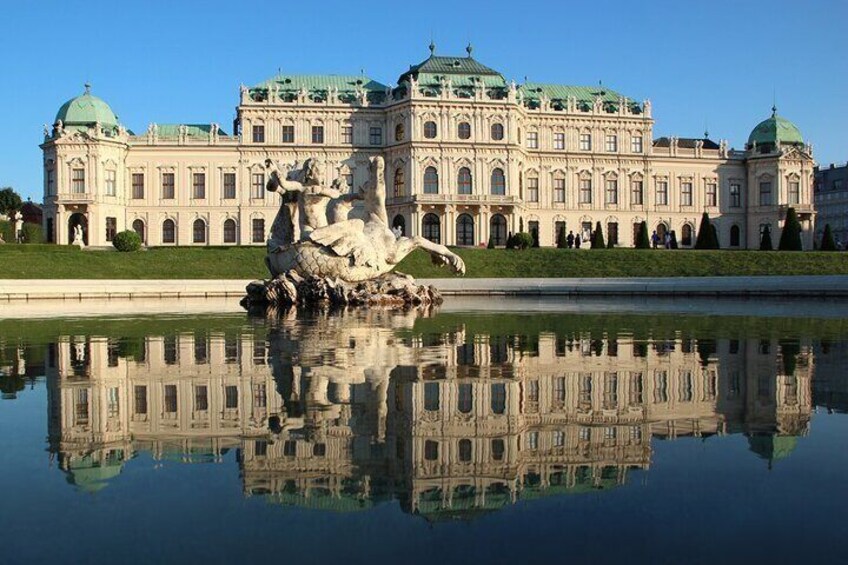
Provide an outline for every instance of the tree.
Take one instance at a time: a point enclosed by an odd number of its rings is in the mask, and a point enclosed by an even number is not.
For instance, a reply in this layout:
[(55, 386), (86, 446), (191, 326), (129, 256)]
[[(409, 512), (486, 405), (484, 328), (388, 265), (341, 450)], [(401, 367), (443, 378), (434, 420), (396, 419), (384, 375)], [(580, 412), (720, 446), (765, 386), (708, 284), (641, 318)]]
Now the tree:
[(10, 215), (21, 208), (22, 204), (22, 198), (10, 187), (6, 187), (1, 189), (0, 190), (0, 214)]
[(835, 251), (837, 250), (831, 227), (829, 223), (825, 225), (820, 248), (821, 251)]
[(703, 250), (710, 249), (718, 249), (718, 244), (715, 234), (714, 227), (711, 222), (708, 213), (704, 211), (700, 224), (695, 245), (695, 249)]
[(650, 249), (650, 242), (647, 225), (646, 221), (642, 221), (639, 225), (638, 231), (636, 237), (635, 248), (640, 249)]
[(786, 218), (779, 242), (778, 249), (782, 251), (802, 251), (801, 233), (802, 229), (794, 207), (789, 207), (787, 211)]
[(595, 230), (592, 235), (591, 244), (591, 249), (604, 249), (605, 247), (604, 237), (600, 221), (599, 223), (597, 221)]
[(40, 224), (32, 223), (24, 223), (21, 229), (22, 235), (22, 243), (44, 243), (44, 236), (42, 227)]
[(126, 230), (116, 234), (112, 242), (114, 247), (121, 252), (131, 252), (138, 251), (141, 247), (141, 237), (133, 230)]
[(490, 237), (487, 244), (487, 249), (495, 249), (494, 239), (491, 237)]
[(770, 227), (767, 223), (763, 228), (763, 231), (761, 236), (760, 249), (762, 251), (769, 251), (773, 250), (773, 246), (770, 231)]

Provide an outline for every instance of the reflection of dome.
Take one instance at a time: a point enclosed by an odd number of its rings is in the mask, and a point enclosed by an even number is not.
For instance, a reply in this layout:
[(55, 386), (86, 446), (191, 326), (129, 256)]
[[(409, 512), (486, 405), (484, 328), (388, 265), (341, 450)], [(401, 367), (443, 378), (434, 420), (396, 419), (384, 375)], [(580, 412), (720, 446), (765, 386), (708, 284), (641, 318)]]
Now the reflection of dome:
[(792, 453), (797, 444), (797, 436), (755, 435), (748, 438), (750, 449), (762, 458), (771, 462), (786, 458)]
[(90, 456), (86, 456), (81, 459), (72, 463), (69, 469), (67, 478), (68, 482), (77, 486), (80, 490), (92, 493), (97, 492), (108, 486), (110, 480), (119, 475), (122, 469), (122, 461), (117, 457), (108, 459), (102, 463), (95, 461)]
[(65, 126), (81, 125), (86, 126), (98, 123), (105, 127), (117, 127), (118, 119), (108, 104), (90, 93), (90, 85), (86, 85), (85, 93), (70, 100), (63, 104), (57, 113), (54, 123), (61, 120)]
[(759, 123), (752, 131), (748, 139), (748, 148), (755, 143), (759, 146), (765, 145), (796, 144), (803, 144), (803, 138), (799, 129), (791, 122), (777, 115), (774, 107), (773, 112), (771, 117)]

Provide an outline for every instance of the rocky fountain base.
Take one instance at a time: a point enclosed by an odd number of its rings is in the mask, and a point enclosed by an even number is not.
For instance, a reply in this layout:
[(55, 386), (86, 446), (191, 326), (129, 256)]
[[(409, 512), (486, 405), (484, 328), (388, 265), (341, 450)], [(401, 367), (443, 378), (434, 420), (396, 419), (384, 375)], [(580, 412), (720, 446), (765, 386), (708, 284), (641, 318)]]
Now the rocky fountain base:
[(396, 273), (390, 273), (367, 281), (352, 283), (315, 276), (303, 277), (292, 270), (271, 280), (252, 281), (246, 288), (247, 294), (241, 301), (241, 305), (247, 309), (263, 306), (270, 306), (287, 308), (293, 306), (309, 307), (318, 306), (381, 306), (404, 307), (437, 305), (443, 302), (442, 296), (435, 287), (417, 284), (412, 276)]

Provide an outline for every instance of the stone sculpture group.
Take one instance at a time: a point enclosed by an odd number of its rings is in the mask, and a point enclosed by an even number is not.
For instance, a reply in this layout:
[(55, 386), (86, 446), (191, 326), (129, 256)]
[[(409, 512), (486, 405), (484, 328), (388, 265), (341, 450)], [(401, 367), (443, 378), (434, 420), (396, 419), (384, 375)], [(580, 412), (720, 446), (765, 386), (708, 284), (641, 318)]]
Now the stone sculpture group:
[[(435, 288), (417, 286), (412, 278), (392, 272), (399, 262), (415, 249), (424, 249), (436, 263), (449, 266), (455, 273), (464, 274), (465, 266), (461, 258), (447, 248), (419, 236), (407, 237), (398, 234), (390, 225), (386, 209), (385, 165), (382, 157), (371, 158), (369, 180), (353, 194), (341, 191), (342, 181), (338, 178), (328, 186), (322, 181), (319, 163), (310, 158), (300, 167), (296, 166), (285, 173), (269, 158), (265, 163), (268, 173), (267, 190), (281, 194), (282, 202), (267, 243), (266, 264), (273, 279), (253, 282), (247, 288), (246, 304), (271, 304), (284, 306), (327, 302), (335, 304), (398, 304), (415, 305), (441, 302), (441, 298)], [(361, 201), (363, 205), (354, 210), (355, 201)]]

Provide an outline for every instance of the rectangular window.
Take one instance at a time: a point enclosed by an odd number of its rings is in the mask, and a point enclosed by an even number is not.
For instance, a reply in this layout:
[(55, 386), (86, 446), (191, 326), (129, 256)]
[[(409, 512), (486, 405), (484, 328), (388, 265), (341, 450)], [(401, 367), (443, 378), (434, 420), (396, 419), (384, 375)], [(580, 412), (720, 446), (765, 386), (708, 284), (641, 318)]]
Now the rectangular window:
[(264, 125), (253, 125), (252, 130), (252, 135), (253, 143), (264, 143), (265, 139), (265, 130)]
[(609, 134), (605, 136), (605, 148), (606, 152), (617, 152), (617, 135)]
[(195, 199), (205, 199), (206, 193), (205, 173), (193, 173), (192, 178), (192, 184), (193, 188), (192, 197)]
[(223, 199), (236, 199), (236, 173), (223, 173)]
[(772, 182), (759, 182), (759, 206), (768, 206), (772, 205)]
[(172, 172), (162, 173), (162, 199), (175, 199), (175, 174)]
[(617, 180), (611, 179), (605, 181), (605, 203), (615, 205), (618, 201), (618, 187)]
[(382, 145), (382, 127), (370, 127), (369, 132), (369, 144), (373, 146), (377, 146)]
[(800, 191), (800, 187), (799, 182), (795, 181), (790, 181), (788, 184), (788, 204), (792, 205), (795, 204), (799, 204)]
[(117, 219), (114, 217), (106, 217), (106, 242), (112, 242), (114, 238), (117, 233)]
[(554, 178), (554, 192), (553, 197), (555, 203), (565, 203), (565, 178)]
[(613, 246), (618, 245), (618, 222), (607, 222), (607, 242), (609, 246)]
[(631, 138), (631, 153), (643, 153), (643, 139), (641, 135), (636, 135)]
[(353, 144), (353, 125), (343, 125), (341, 130), (342, 142), (344, 144)]
[(119, 391), (119, 387), (109, 387), (107, 395), (107, 417), (112, 418), (118, 417), (120, 412)]
[[(116, 171), (112, 170), (107, 170), (105, 173), (105, 187), (107, 196), (116, 196), (116, 182), (117, 176)], [(52, 185), (52, 179), (51, 182)]]
[(592, 200), (592, 184), (591, 179), (581, 179), (579, 182), (579, 204), (591, 204)]
[(263, 383), (253, 385), (253, 407), (263, 409), (261, 408), (266, 408), (267, 402), (267, 386)]
[(177, 412), (177, 385), (165, 385), (164, 390), (164, 408), (166, 413), (172, 413), (172, 414)]
[(55, 174), (53, 169), (47, 169), (46, 174), (46, 194), (49, 196), (55, 194), (55, 189), (54, 176)]
[(643, 181), (639, 180), (635, 180), (631, 182), (631, 204), (636, 205), (643, 205)]
[(629, 391), (629, 403), (632, 405), (639, 405), (643, 403), (643, 378), (642, 373), (636, 372), (631, 372), (630, 376)]
[(254, 218), (252, 221), (252, 243), (261, 243), (265, 242), (265, 220), (261, 218)]
[(530, 402), (539, 402), (539, 381), (535, 379), (527, 382), (528, 387), (527, 390), (527, 397)]
[(225, 386), (225, 409), (238, 409), (238, 387), (233, 385)]
[(557, 405), (562, 406), (564, 405), (566, 398), (566, 394), (565, 377), (556, 377), (554, 380), (554, 389), (553, 400)]
[(668, 185), (667, 181), (656, 181), (656, 205), (668, 205)]
[(681, 206), (692, 206), (693, 202), (693, 183), (689, 181), (681, 182)]
[(251, 199), (264, 199), (264, 189), (265, 179), (263, 173), (253, 173), (251, 179), (252, 177), (251, 188)]
[(312, 144), (324, 144), (324, 126), (312, 126)]
[(741, 185), (738, 183), (730, 183), (730, 207), (736, 208), (741, 207)]
[(539, 202), (539, 179), (535, 177), (529, 177), (527, 180), (527, 198), (529, 202)]
[(438, 411), (440, 404), (440, 388), (438, 382), (424, 382), (424, 409), (427, 411)]
[(81, 168), (74, 168), (72, 171), (72, 193), (77, 194), (85, 194), (85, 169)]
[(163, 341), (163, 354), (164, 362), (169, 365), (177, 364), (179, 357), (179, 353), (176, 336), (166, 336)]
[(144, 199), (144, 173), (133, 173), (131, 179), (132, 177), (132, 199)]
[(281, 142), (285, 144), (289, 144), (294, 143), (294, 137), (295, 139), (294, 130), (294, 125), (282, 125), (282, 133)]
[(195, 387), (195, 405), (194, 407), (195, 411), (204, 411), (208, 410), (208, 387), (205, 385), (199, 385)]
[(581, 151), (591, 151), (592, 147), (591, 133), (582, 133), (579, 137), (579, 147)]
[(553, 141), (553, 145), (555, 150), (565, 150), (565, 133), (559, 132), (554, 133)]
[(506, 410), (506, 389), (505, 384), (501, 383), (491, 384), (491, 409), (494, 414), (504, 414)]
[(533, 149), (538, 149), (538, 132), (528, 132), (527, 139), (527, 147)]
[(717, 184), (713, 182), (707, 182), (705, 187), (706, 201), (706, 206), (711, 207), (717, 206)]
[(140, 415), (146, 415), (148, 411), (147, 404), (147, 386), (142, 386), (136, 385), (134, 388), (134, 400), (135, 414)]

